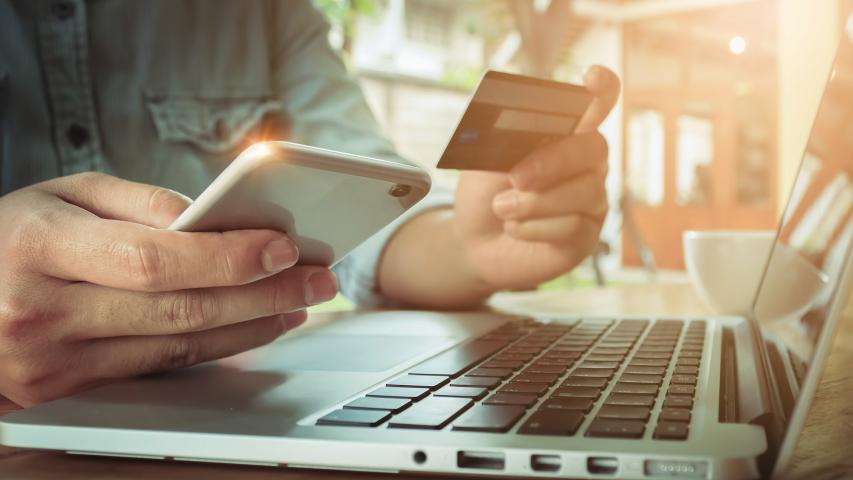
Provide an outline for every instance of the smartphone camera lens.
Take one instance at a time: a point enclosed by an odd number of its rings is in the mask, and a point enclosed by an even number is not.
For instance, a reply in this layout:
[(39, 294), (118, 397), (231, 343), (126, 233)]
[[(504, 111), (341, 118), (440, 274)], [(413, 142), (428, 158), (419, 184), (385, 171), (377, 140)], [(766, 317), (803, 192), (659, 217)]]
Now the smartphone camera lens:
[(389, 190), (389, 194), (394, 197), (402, 197), (408, 195), (412, 188), (408, 185), (400, 184), (396, 184)]

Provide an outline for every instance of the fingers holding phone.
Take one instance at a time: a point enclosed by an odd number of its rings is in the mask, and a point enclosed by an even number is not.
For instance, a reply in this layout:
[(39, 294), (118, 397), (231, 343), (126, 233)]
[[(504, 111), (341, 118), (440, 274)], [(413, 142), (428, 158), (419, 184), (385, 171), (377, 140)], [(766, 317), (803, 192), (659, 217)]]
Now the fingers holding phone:
[(170, 190), (138, 184), (99, 174), (82, 174), (37, 184), (0, 198), (0, 233), (0, 393), (25, 406), (64, 395), (113, 378), (182, 366), (233, 354), (267, 343), (304, 320), (305, 307), (333, 298), (338, 287), (332, 273), (324, 267), (294, 266), (300, 252), (286, 235), (272, 230), (244, 230), (221, 233), (191, 233), (163, 230), (190, 204), (186, 198)]

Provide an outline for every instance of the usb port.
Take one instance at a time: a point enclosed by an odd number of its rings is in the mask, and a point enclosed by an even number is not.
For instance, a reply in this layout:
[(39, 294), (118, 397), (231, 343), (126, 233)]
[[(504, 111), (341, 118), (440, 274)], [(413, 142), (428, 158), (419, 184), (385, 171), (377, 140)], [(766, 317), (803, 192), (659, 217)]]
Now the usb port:
[(503, 470), (505, 465), (505, 457), (503, 453), (497, 452), (473, 451), (459, 451), (457, 455), (457, 464), (458, 468), (475, 469)]
[(562, 465), (562, 461), (560, 455), (555, 455), (533, 454), (530, 460), (532, 471), (549, 472), (555, 472), (559, 471)]
[(617, 457), (588, 457), (587, 462), (587, 469), (590, 474), (601, 475), (616, 475), (619, 464)]

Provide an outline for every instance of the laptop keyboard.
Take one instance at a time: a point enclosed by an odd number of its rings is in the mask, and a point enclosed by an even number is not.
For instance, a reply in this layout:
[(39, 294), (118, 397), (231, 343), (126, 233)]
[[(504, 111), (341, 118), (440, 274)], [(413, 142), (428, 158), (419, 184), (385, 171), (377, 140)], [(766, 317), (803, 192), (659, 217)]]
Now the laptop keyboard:
[[(688, 439), (693, 402), (706, 334), (706, 322), (699, 320), (629, 320), (613, 321), (585, 320), (572, 324), (544, 324), (527, 320), (506, 324), (476, 339), (443, 352), (414, 367), (410, 371), (319, 419), (317, 425), (437, 430), (447, 428), (458, 431), (560, 436), (585, 435), (591, 437), (640, 439), (652, 428), (651, 439), (681, 441)], [(589, 416), (588, 427), (580, 431)]]

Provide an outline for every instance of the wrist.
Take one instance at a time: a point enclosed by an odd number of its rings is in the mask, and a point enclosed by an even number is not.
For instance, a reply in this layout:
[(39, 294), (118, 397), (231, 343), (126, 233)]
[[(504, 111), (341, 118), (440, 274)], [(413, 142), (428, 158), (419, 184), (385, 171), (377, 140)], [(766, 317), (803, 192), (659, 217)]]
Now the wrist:
[(476, 240), (466, 235), (464, 228), (453, 210), (448, 210), (447, 216), (452, 239), (450, 243), (458, 254), (457, 269), (457, 274), (464, 284), (468, 286), (473, 295), (477, 296), (484, 300), (500, 289), (488, 281), (483, 271), (478, 265), (478, 257), (476, 253), (478, 246)]

